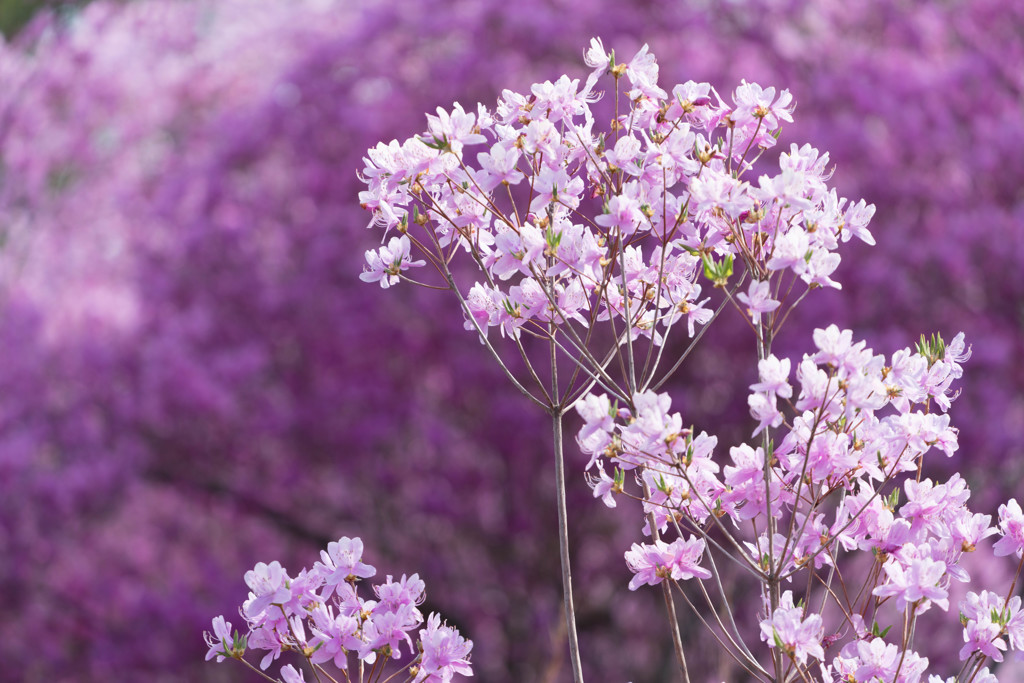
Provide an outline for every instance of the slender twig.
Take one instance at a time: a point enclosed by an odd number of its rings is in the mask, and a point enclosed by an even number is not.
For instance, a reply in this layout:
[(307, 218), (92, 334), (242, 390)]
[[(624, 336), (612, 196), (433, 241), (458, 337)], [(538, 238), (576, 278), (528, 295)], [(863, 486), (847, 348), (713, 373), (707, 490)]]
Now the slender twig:
[[(549, 405), (535, 396), (521, 384), (504, 362), (500, 355), (487, 338), (486, 334), (471, 312), (465, 299), (458, 289), (449, 270), (446, 275), (450, 288), (456, 295), (465, 314), (476, 330), (481, 341), (518, 391), (537, 405), (547, 410)], [(545, 391), (543, 385), (540, 390)]]
[(627, 370), (625, 377), (630, 394), (635, 393), (637, 387), (636, 378), (636, 370), (633, 343), (632, 323), (630, 315), (630, 294), (626, 277), (625, 249), (620, 238), (619, 256), (623, 291), (622, 292), (624, 311), (624, 320), (627, 327), (625, 334), (627, 349)]
[[(772, 472), (772, 454), (771, 429), (767, 428), (762, 431), (762, 447), (764, 455), (763, 476), (765, 491), (766, 523), (767, 527), (766, 531), (768, 550), (768, 569), (765, 581), (769, 600), (769, 619), (778, 608), (781, 599), (780, 576), (785, 557), (781, 556), (776, 560), (774, 550), (775, 536), (777, 532), (777, 522), (773, 514), (771, 490)], [(757, 325), (757, 356), (759, 362), (766, 359), (771, 353), (772, 332), (759, 321)], [(773, 648), (772, 657), (775, 667), (775, 683), (782, 683), (784, 665), (783, 654), (779, 648)]]
[(712, 575), (722, 599), (723, 609), (727, 616), (737, 643), (746, 655), (752, 658), (754, 657), (744, 640), (736, 622), (734, 616), (734, 611), (729, 601), (728, 596), (723, 586), (720, 573), (717, 568), (717, 564), (714, 559), (714, 553), (709, 552), (708, 555), (712, 572)]
[[(704, 626), (720, 644), (727, 654), (731, 657), (756, 680), (768, 682), (772, 679), (762, 678), (768, 675), (762, 666), (754, 660), (752, 663), (745, 661), (746, 657), (741, 658), (729, 648), (718, 634), (707, 621), (682, 589), (682, 586), (677, 582), (673, 581), (677, 589), (681, 594), (693, 613)], [(751, 669), (751, 664), (755, 667)]]
[(263, 678), (274, 683), (278, 683), (277, 679), (271, 677), (253, 665), (245, 659), (238, 659), (250, 669), (254, 672), (259, 675)]
[(583, 679), (576, 626), (569, 547), (564, 465), (562, 442), (562, 422), (563, 412), (559, 408), (552, 411), (553, 444), (555, 453), (557, 500), (559, 523), (559, 541), (565, 616), (570, 653), (570, 662), (575, 683), (583, 683)]
[[(662, 582), (662, 590), (669, 621), (669, 626), (678, 663), (684, 683), (690, 683), (689, 672), (679, 629), (678, 619), (670, 587), (667, 582)], [(656, 542), (660, 540), (660, 533), (657, 526), (654, 511), (649, 511), (647, 515), (652, 540)], [(644, 499), (650, 499), (650, 487), (644, 480), (643, 485)]]
[[(650, 390), (656, 391), (676, 372), (692, 351), (711, 325), (726, 306), (728, 301), (724, 300), (715, 311), (710, 319), (693, 338), (685, 350), (673, 365), (657, 383), (649, 387)], [(737, 291), (745, 278), (741, 278), (739, 282), (733, 288), (729, 294), (733, 294)], [(652, 372), (656, 371), (658, 363), (656, 363), (655, 368)]]
[[(583, 678), (576, 624), (569, 550), (569, 545), (563, 448), (562, 420), (565, 408), (559, 404), (549, 407), (552, 420), (553, 444), (555, 463), (556, 492), (558, 512), (559, 542), (566, 626), (570, 652), (570, 662), (575, 683), (583, 683)], [(556, 347), (553, 342), (550, 346), (551, 378), (551, 396), (558, 396), (558, 372)], [(554, 328), (553, 321), (549, 327)]]

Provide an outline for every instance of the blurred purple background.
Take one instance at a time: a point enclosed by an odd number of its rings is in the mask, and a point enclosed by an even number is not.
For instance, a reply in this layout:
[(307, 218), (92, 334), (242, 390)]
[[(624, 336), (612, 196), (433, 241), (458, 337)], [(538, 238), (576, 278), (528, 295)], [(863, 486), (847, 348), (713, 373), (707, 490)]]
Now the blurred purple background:
[[(241, 666), (205, 664), (201, 633), (220, 612), (231, 620), (247, 592), (241, 575), (258, 561), (277, 559), (294, 571), (313, 562), (326, 541), (359, 534), (380, 573), (421, 573), (429, 602), (473, 640), (478, 681), (566, 681), (547, 422), (507, 386), (446, 296), (406, 288), (385, 292), (357, 281), (363, 251), (376, 243), (357, 201), (356, 171), (367, 146), (422, 130), (425, 112), (457, 100), (468, 106), (564, 73), (583, 77), (582, 48), (596, 35), (625, 59), (646, 41), (659, 58), (663, 84), (708, 79), (726, 96), (742, 78), (791, 89), (797, 99), (796, 124), (784, 131), (781, 145), (808, 142), (831, 154), (841, 194), (876, 203), (875, 248), (849, 248), (837, 275), (845, 290), (810, 298), (779, 344), (802, 353), (811, 329), (837, 320), (886, 354), (912, 343), (922, 332), (965, 333), (975, 347), (952, 418), (961, 429), (961, 453), (935, 473), (962, 467), (986, 513), (1018, 487), (1024, 470), (1024, 268), (1024, 5), (993, 0), (936, 2), (749, 0), (683, 3), (587, 1), (140, 0), (38, 14), (0, 49), (0, 595), (0, 679), (26, 681), (246, 681)], [(595, 504), (582, 477), (583, 458), (569, 446), (570, 496), (584, 666), (592, 681), (663, 680), (671, 665), (656, 591), (629, 593), (622, 553), (640, 535), (637, 515)], [(751, 357), (750, 340), (725, 320), (671, 388), (687, 420), (734, 443), (749, 432), (744, 397), (752, 376), (731, 374), (738, 359)]]

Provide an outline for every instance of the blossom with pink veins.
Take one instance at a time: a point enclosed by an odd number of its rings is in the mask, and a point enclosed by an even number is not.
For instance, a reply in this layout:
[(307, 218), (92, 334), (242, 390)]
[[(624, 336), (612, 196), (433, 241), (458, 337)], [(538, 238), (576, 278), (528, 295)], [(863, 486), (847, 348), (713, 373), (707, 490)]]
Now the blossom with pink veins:
[(994, 545), (993, 549), (996, 556), (1015, 555), (1020, 558), (1024, 552), (1024, 512), (1016, 499), (1010, 499), (1007, 503), (999, 506), (999, 533), (1001, 537)]
[(883, 567), (887, 576), (887, 583), (874, 589), (873, 594), (880, 597), (895, 597), (897, 608), (904, 612), (908, 606), (913, 606), (917, 614), (924, 613), (933, 602), (943, 610), (948, 610), (948, 592), (942, 584), (948, 569), (945, 562), (924, 557), (918, 557), (912, 559), (906, 566), (895, 558), (890, 558)]
[(747, 312), (755, 326), (760, 324), (761, 315), (775, 310), (780, 306), (780, 302), (771, 298), (770, 281), (752, 279), (747, 291), (738, 293), (736, 298), (747, 307)]
[(381, 287), (385, 289), (400, 282), (400, 273), (411, 267), (421, 267), (425, 265), (425, 260), (410, 260), (410, 240), (405, 234), (390, 239), (387, 245), (375, 250), (367, 250), (365, 254), (367, 263), (359, 277), (366, 282), (379, 282)]
[(419, 638), (422, 654), (414, 683), (448, 683), (457, 674), (467, 676), (473, 675), (469, 660), (469, 656), (473, 647), (473, 642), (461, 636), (458, 630), (442, 623), (439, 614), (431, 613), (427, 620), (426, 628), (420, 632)]
[(679, 538), (669, 544), (660, 539), (651, 544), (633, 544), (631, 550), (625, 552), (626, 564), (635, 575), (629, 583), (629, 590), (636, 590), (643, 585), (655, 585), (667, 578), (682, 580), (697, 578), (707, 579), (712, 577), (712, 573), (699, 565), (706, 543), (701, 539), (691, 536), (689, 540)]
[(778, 605), (771, 615), (760, 622), (761, 639), (772, 648), (780, 647), (802, 665), (806, 665), (808, 658), (822, 660), (825, 655), (821, 642), (824, 635), (824, 629), (821, 615), (812, 613), (804, 617), (805, 611), (803, 607), (794, 605), (792, 591), (787, 590), (782, 595)]

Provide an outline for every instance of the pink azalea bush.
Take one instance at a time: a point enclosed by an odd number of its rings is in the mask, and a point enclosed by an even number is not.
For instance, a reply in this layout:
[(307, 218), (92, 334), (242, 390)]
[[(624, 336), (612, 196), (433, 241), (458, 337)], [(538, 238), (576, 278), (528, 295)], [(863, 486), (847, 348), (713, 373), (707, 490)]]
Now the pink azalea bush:
[[(375, 568), (362, 562), (362, 539), (343, 537), (320, 552), (322, 561), (290, 578), (278, 562), (258, 564), (243, 577), (251, 592), (241, 611), (249, 627), (248, 633), (242, 637), (221, 615), (213, 619), (213, 632), (204, 634), (209, 648), (205, 660), (243, 659), (247, 648), (268, 650), (259, 665), (262, 670), (286, 652), (296, 652), (306, 659), (317, 680), (328, 661), (347, 680), (363, 680), (364, 670), (369, 664), (368, 680), (379, 680), (388, 669), (390, 659), (401, 660), (403, 642), (414, 658), (390, 676), (407, 675), (408, 681), (447, 682), (455, 676), (472, 676), (469, 655), (473, 645), (432, 612), (414, 645), (409, 633), (425, 623), (419, 607), (425, 600), (425, 585), (417, 573), (394, 582), (391, 576), (373, 588), (378, 600), (367, 600), (358, 595), (358, 581), (375, 576)], [(287, 663), (280, 671), (284, 683), (306, 680), (304, 670)]]
[[(1001, 527), (965, 507), (971, 491), (957, 473), (943, 485), (922, 478), (925, 455), (935, 448), (950, 457), (959, 446), (948, 412), (970, 351), (961, 332), (947, 345), (938, 334), (885, 359), (835, 325), (813, 331), (816, 353), (805, 354), (796, 372), (799, 392), (788, 381), (791, 362), (773, 355), (771, 346), (794, 308), (814, 289), (842, 287), (830, 277), (840, 263), (837, 247), (853, 237), (875, 244), (867, 225), (876, 207), (838, 197), (828, 186), (828, 156), (806, 144), (779, 155), (779, 171), (749, 183), (744, 177), (779, 138), (781, 122), (792, 122), (792, 94), (743, 81), (728, 103), (707, 83), (688, 82), (663, 90), (657, 62), (645, 44), (629, 62), (620, 62), (595, 37), (584, 57), (593, 70), (584, 84), (566, 77), (533, 85), (529, 96), (505, 89), (495, 108), (436, 110), (423, 134), (370, 148), (361, 177), (369, 188), (359, 196), (375, 227), (402, 235), (366, 255), (363, 279), (387, 287), (403, 281), (449, 292), (514, 387), (552, 416), (556, 486), (564, 488), (561, 420), (567, 408), (577, 407), (585, 422), (577, 441), (601, 475), (591, 481), (596, 495), (614, 508), (614, 494), (626, 494), (642, 501), (651, 545), (635, 545), (624, 557), (635, 576), (629, 587), (662, 584), (682, 681), (691, 680), (674, 604), (678, 594), (742, 669), (755, 680), (922, 680), (930, 661), (913, 650), (919, 619), (932, 606), (949, 611), (949, 583), (972, 581), (960, 560), (988, 536), (1001, 533), (995, 555), (1019, 554), (1020, 508), (1014, 500), (1001, 507)], [(662, 350), (677, 321), (709, 325), (728, 302), (749, 318), (760, 375), (747, 401), (761, 442), (752, 458), (747, 444), (733, 448), (736, 464), (723, 484), (713, 452), (718, 438), (686, 427), (663, 392)], [(1019, 598), (1010, 603), (1024, 564), (1022, 556), (1006, 593), (968, 593), (962, 604), (963, 664), (950, 681), (996, 680), (986, 664), (1003, 661), (1002, 650), (1020, 648)], [(717, 553), (759, 587), (764, 617), (759, 624), (771, 658), (753, 653), (735, 622), (736, 614), (712, 556)], [(559, 500), (559, 532), (570, 663), (577, 683), (584, 680), (576, 629), (564, 493)], [(606, 129), (590, 107), (603, 96), (595, 87), (605, 74), (613, 78), (614, 116)], [(699, 275), (725, 293), (717, 312), (705, 308)], [(873, 558), (862, 582), (843, 555), (860, 550)], [(529, 342), (549, 348), (548, 374), (530, 362)], [(824, 652), (825, 618), (841, 650), (831, 661)], [(696, 579), (706, 603), (699, 606), (680, 582)], [(518, 374), (503, 364), (516, 350), (528, 367)], [(806, 584), (798, 606), (782, 585)], [(902, 629), (893, 631), (886, 603), (902, 614)], [(745, 312), (732, 297), (749, 280)], [(460, 260), (476, 266), (460, 278), (452, 265)], [(487, 335), (495, 326), (510, 343), (499, 346)], [(721, 605), (712, 600), (703, 580), (713, 579)], [(429, 265), (435, 273), (417, 277), (405, 271)], [(992, 610), (976, 609), (978, 599), (987, 599)], [(902, 484), (909, 502), (898, 508)], [(625, 488), (628, 471), (638, 491)], [(424, 259), (412, 261), (410, 243)], [(701, 566), (705, 549), (712, 572)]]

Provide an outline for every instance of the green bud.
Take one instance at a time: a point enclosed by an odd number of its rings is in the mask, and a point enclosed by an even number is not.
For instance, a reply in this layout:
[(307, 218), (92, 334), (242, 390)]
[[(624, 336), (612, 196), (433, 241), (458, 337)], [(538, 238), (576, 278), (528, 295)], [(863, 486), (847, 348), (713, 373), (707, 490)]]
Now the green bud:
[(945, 345), (944, 341), (938, 333), (933, 333), (930, 339), (922, 334), (916, 346), (917, 352), (926, 358), (930, 367), (940, 360), (944, 359), (945, 353)]
[(545, 231), (545, 239), (547, 246), (551, 251), (555, 251), (559, 247), (563, 232), (558, 230), (557, 234), (550, 225)]
[(880, 630), (878, 623), (876, 621), (872, 623), (871, 633), (874, 637), (884, 638), (891, 628), (891, 625), (886, 627), (884, 630)]
[(715, 287), (724, 287), (733, 273), (733, 258), (731, 254), (726, 256), (722, 261), (718, 262), (707, 252), (701, 255), (705, 277), (712, 281)]

